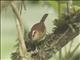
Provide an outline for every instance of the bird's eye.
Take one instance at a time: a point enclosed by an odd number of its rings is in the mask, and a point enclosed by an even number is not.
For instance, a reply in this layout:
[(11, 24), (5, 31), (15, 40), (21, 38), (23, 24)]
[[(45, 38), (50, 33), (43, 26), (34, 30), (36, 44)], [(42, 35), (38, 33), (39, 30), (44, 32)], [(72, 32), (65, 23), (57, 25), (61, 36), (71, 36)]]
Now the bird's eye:
[(32, 33), (32, 37), (34, 37), (36, 32), (36, 31), (35, 29)]

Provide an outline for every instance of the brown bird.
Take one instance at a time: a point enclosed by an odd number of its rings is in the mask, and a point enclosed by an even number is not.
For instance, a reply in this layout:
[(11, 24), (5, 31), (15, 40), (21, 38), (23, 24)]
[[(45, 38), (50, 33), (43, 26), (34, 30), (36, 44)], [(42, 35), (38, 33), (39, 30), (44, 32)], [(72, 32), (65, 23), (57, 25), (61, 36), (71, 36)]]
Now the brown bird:
[(42, 18), (40, 22), (35, 24), (34, 26), (33, 24), (33, 28), (32, 26), (31, 30), (29, 34), (29, 38), (34, 41), (41, 41), (41, 39), (45, 36), (46, 32), (46, 28), (44, 22), (46, 18), (48, 15), (49, 14), (45, 14)]
[(49, 14), (44, 14), (44, 15), (39, 23), (37, 23), (34, 25), (33, 26), (31, 29), (31, 32), (30, 30), (28, 37), (29, 35), (29, 42), (27, 46), (29, 47), (29, 51), (32, 50), (34, 51), (36, 49), (37, 45), (41, 40), (42, 42), (42, 38), (45, 36), (46, 32), (46, 28), (44, 22), (46, 18), (48, 15)]

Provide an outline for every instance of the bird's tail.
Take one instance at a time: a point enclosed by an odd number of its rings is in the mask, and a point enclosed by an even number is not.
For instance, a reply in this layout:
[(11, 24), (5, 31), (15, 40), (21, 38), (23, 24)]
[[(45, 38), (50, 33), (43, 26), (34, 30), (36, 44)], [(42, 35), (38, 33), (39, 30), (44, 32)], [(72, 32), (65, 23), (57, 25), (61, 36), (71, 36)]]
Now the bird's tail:
[(41, 20), (40, 22), (44, 22), (46, 18), (48, 15), (49, 14), (44, 14), (44, 15)]

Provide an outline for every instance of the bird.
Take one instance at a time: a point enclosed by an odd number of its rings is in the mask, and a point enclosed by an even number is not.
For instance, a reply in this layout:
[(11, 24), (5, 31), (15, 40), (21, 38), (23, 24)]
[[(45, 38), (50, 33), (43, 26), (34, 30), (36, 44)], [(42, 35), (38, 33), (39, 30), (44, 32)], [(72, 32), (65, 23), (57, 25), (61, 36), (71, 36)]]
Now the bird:
[(30, 42), (29, 40), (29, 45), (30, 45), (32, 50), (35, 50), (36, 46), (36, 44), (40, 42), (41, 40), (42, 42), (42, 38), (46, 35), (46, 28), (44, 23), (46, 19), (47, 15), (48, 16), (47, 12), (46, 14), (44, 14), (41, 20), (39, 20), (41, 21), (37, 23), (32, 26), (31, 30), (28, 35)]
[(31, 40), (35, 41), (39, 40), (37, 41), (41, 41), (41, 37), (42, 39), (46, 33), (46, 28), (44, 22), (46, 18), (48, 15), (49, 14), (44, 14), (44, 15), (39, 23), (34, 24), (32, 27), (30, 33), (29, 31), (29, 35), (28, 35)]

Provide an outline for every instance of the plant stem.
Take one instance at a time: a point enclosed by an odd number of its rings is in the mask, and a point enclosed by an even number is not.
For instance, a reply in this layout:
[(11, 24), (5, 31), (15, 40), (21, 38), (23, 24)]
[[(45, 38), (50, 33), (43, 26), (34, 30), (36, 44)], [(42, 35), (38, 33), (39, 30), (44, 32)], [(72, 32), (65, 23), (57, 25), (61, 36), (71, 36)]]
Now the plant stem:
[[(17, 27), (19, 40), (19, 49), (21, 53), (20, 55), (23, 57), (25, 56), (27, 50), (25, 45), (24, 36), (24, 28), (22, 20), (23, 20), (19, 13), (14, 1), (11, 2), (11, 6), (13, 10), (13, 11), (17, 17), (19, 19), (15, 22), (17, 23)], [(22, 50), (22, 51), (21, 52), (21, 50)], [(24, 59), (23, 58), (23, 60), (24, 60)]]

